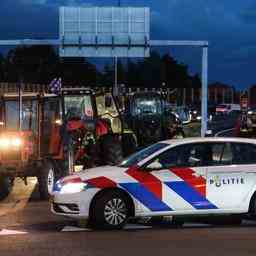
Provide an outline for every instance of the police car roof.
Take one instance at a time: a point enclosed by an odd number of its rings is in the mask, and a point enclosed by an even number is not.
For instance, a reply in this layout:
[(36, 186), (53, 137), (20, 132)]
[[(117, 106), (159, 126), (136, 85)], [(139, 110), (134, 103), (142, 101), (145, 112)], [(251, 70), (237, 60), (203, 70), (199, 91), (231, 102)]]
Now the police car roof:
[(210, 142), (232, 142), (243, 143), (247, 143), (256, 144), (256, 139), (239, 138), (235, 137), (204, 137), (206, 138), (198, 137), (194, 137), (190, 138), (174, 139), (162, 141), (162, 143), (164, 143), (169, 144), (174, 146), (191, 143)]

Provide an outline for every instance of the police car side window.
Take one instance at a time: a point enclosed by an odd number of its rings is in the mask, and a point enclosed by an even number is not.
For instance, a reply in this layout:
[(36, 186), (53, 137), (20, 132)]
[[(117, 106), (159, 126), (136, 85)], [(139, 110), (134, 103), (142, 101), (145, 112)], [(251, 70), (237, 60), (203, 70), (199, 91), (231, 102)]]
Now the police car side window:
[(162, 153), (148, 163), (144, 167), (143, 169), (152, 170), (157, 170), (168, 169), (172, 167), (176, 167), (178, 162), (179, 154), (179, 147), (178, 147), (166, 151)]
[(167, 169), (175, 167), (202, 167), (224, 165), (228, 165), (232, 164), (233, 159), (233, 155), (231, 147), (229, 143), (195, 143), (193, 144), (189, 144), (178, 146), (166, 151), (159, 155), (144, 166), (145, 169), (149, 170), (158, 170)]
[(233, 143), (233, 145), (234, 155), (235, 155), (233, 163), (236, 164), (256, 164), (256, 157), (255, 159), (256, 153), (256, 145), (245, 143)]
[(225, 143), (196, 143), (198, 144), (193, 144), (188, 147), (184, 147), (184, 151), (179, 153), (183, 159), (181, 162), (180, 166), (189, 167), (196, 167), (226, 165), (232, 164), (233, 155), (231, 149), (230, 145)]
[(189, 144), (191, 145), (183, 146), (183, 149), (181, 153), (181, 157), (180, 166), (189, 167), (199, 167), (204, 165), (203, 157), (204, 153), (204, 148), (203, 144)]
[(205, 149), (202, 144), (188, 144), (180, 146), (178, 146), (167, 151), (161, 154), (147, 164), (146, 169), (151, 170), (156, 170), (167, 169), (175, 167), (195, 167), (202, 166), (203, 164), (203, 153)]
[(234, 157), (232, 148), (230, 143), (225, 143), (224, 146), (225, 144), (222, 155), (221, 156), (220, 165), (232, 165), (234, 160)]

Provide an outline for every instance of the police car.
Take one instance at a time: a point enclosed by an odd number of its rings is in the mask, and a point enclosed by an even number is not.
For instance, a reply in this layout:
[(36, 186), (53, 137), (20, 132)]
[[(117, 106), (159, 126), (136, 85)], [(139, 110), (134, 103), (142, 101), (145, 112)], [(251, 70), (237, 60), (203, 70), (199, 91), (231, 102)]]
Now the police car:
[(256, 140), (235, 138), (189, 138), (191, 139), (173, 140), (160, 142), (134, 154), (125, 160), (118, 166), (108, 166), (95, 168), (80, 172), (62, 179), (56, 183), (51, 207), (53, 213), (79, 219), (88, 219), (93, 223), (103, 228), (122, 228), (129, 218), (144, 216), (215, 215), (229, 215), (249, 213), (256, 215)]

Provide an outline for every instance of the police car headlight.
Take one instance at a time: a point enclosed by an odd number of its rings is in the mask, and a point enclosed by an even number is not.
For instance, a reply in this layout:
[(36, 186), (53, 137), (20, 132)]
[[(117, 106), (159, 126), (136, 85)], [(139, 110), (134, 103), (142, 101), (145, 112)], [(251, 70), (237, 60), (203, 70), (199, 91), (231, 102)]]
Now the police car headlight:
[(60, 191), (61, 194), (69, 194), (78, 193), (84, 191), (86, 188), (87, 184), (83, 183), (68, 183), (64, 185), (63, 185)]
[(83, 191), (87, 189), (88, 184), (83, 182), (82, 181), (80, 178), (75, 178), (65, 181), (61, 180), (57, 181), (54, 187), (54, 191), (57, 192), (59, 192), (61, 194), (69, 194), (78, 193)]

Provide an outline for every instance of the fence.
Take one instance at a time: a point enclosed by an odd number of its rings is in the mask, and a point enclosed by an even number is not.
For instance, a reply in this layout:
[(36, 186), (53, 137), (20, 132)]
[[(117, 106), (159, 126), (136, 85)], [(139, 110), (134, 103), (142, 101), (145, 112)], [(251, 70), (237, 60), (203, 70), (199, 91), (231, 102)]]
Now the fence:
[[(177, 89), (169, 88), (147, 88), (135, 87), (129, 88), (125, 87), (121, 87), (119, 91), (119, 95), (125, 96), (132, 93), (139, 92), (159, 92), (165, 94), (167, 101), (172, 104), (179, 105), (187, 105), (200, 104), (201, 100), (201, 88), (175, 88)], [(220, 97), (216, 92), (213, 97), (212, 94), (213, 88), (210, 88), (208, 96), (208, 100), (217, 104), (222, 103), (238, 103), (237, 100), (240, 96), (236, 96), (235, 92), (227, 91), (223, 91)], [(23, 83), (22, 88), (23, 92), (46, 92), (48, 88), (48, 85), (36, 84), (31, 84)], [(14, 93), (18, 91), (18, 83), (0, 83), (0, 95), (7, 93)], [(85, 88), (92, 88), (96, 90), (99, 90), (103, 92), (110, 92), (112, 89), (112, 87), (92, 87), (89, 86)], [(73, 88), (77, 86), (71, 85), (65, 85), (65, 88)]]

